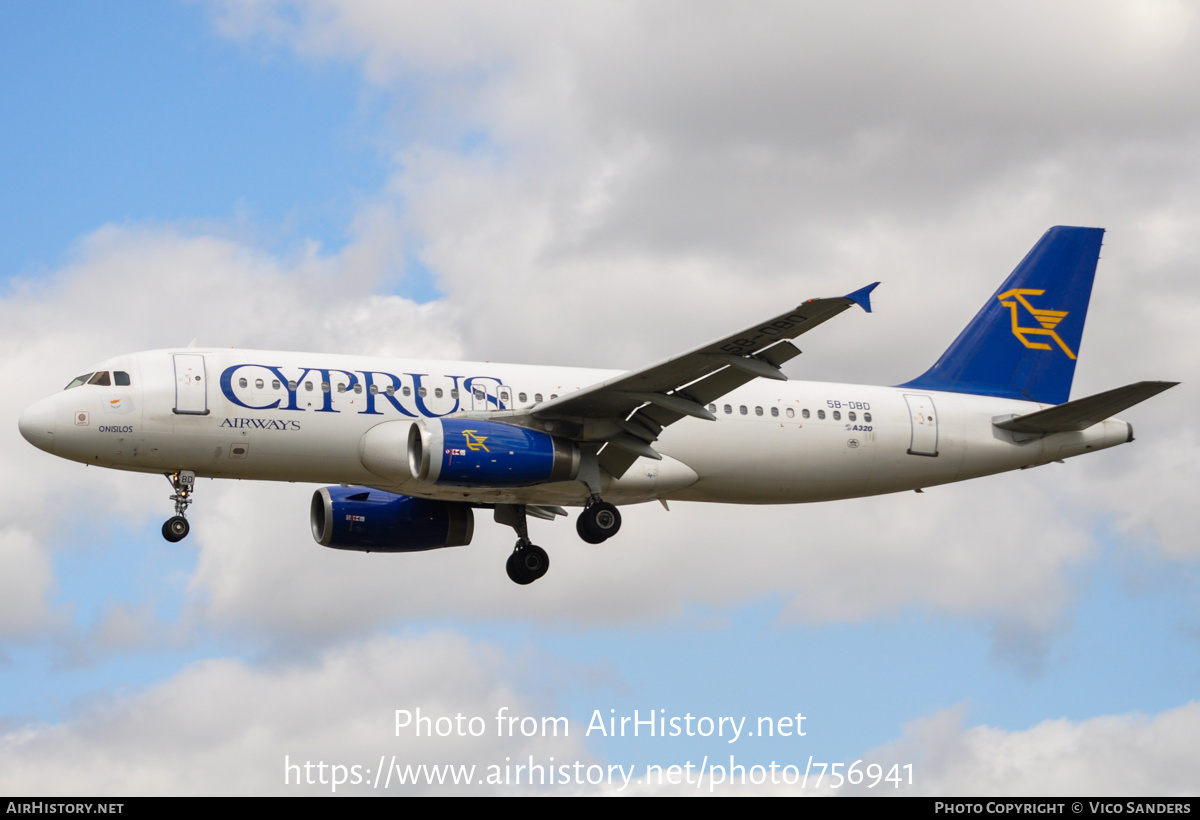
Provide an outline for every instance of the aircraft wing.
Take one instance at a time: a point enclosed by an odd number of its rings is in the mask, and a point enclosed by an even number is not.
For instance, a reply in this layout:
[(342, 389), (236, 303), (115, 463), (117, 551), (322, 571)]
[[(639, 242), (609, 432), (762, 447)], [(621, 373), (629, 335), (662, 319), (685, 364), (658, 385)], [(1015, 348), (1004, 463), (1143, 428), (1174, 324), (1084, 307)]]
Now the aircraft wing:
[(650, 446), (664, 427), (686, 416), (715, 420), (705, 405), (758, 377), (787, 380), (778, 367), (801, 353), (790, 341), (856, 304), (871, 312), (869, 296), (878, 281), (846, 296), (810, 300), (787, 312), (746, 329), (648, 367), (626, 373), (535, 406), (527, 412), (541, 421), (561, 419), (589, 424), (598, 435), (588, 437), (608, 442), (600, 456), (600, 465), (618, 478), (638, 456), (661, 458)]

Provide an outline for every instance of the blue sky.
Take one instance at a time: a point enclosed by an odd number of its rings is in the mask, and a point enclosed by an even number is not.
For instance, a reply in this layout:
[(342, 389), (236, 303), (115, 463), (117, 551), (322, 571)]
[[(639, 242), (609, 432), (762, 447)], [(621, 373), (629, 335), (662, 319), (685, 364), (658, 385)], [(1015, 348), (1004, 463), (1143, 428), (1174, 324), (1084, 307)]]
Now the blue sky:
[[(1200, 310), (1197, 186), (1195, 83), (1157, 78), (1188, 76), (1200, 22), (1178, 7), (1111, 3), (1085, 25), (1055, 12), (1031, 33), (1036, 6), (1015, 6), (1009, 20), (961, 9), (955, 21), (979, 46), (968, 58), (938, 25), (939, 6), (917, 4), (914, 42), (887, 37), (889, 12), (769, 6), (731, 28), (729, 6), (690, 15), (674, 4), (566, 10), (556, 6), (374, 6), (335, 2), (4, 6), (1, 31), (0, 272), (6, 376), (30, 387), (19, 406), (60, 387), (90, 362), (132, 350), (200, 343), (633, 367), (688, 347), (788, 302), (883, 278), (874, 314), (814, 333), (794, 376), (896, 384), (925, 368), (1049, 224), (1102, 224), (1109, 228), (1074, 395), (1149, 377), (1186, 383), (1130, 414), (1140, 440), (1121, 451), (910, 496), (787, 509), (671, 507), (630, 511), (621, 538), (594, 550), (578, 543), (570, 525), (535, 525), (555, 564), (536, 589), (513, 589), (499, 569), (512, 536), (482, 518), (472, 547), (412, 556), (326, 554), (307, 537), (307, 486), (204, 483), (192, 511), (194, 535), (178, 546), (160, 539), (169, 490), (162, 478), (85, 470), (29, 448), (7, 410), (0, 571), (0, 750), (7, 793), (278, 793), (283, 755), (370, 760), (398, 749), (428, 762), (488, 761), (519, 754), (667, 764), (709, 756), (916, 763), (918, 793), (1087, 793), (1104, 782), (1120, 793), (1194, 792), (1196, 747), (1168, 730), (1200, 722), (1194, 420), (1186, 411), (1200, 361), (1187, 317)], [(403, 744), (385, 731), (395, 707), (491, 714), (498, 702), (586, 725), (595, 709), (744, 716), (806, 714), (808, 737), (741, 741), (572, 738), (572, 742)], [(1102, 759), (1091, 751), (1115, 740), (1193, 764), (1155, 771), (1155, 757)], [(1123, 82), (1098, 82), (1088, 39), (1107, 43)], [(1081, 66), (1050, 87), (1038, 80), (1075, 58)], [(353, 683), (374, 687), (361, 704), (343, 695)], [(105, 764), (140, 749), (120, 773)], [(215, 759), (210, 776), (181, 775)]]
[(4, 274), (55, 267), (76, 240), (104, 223), (213, 222), (248, 229), (273, 247), (313, 237), (332, 250), (340, 247), (359, 198), (378, 188), (389, 172), (378, 142), (378, 109), (349, 66), (307, 64), (282, 51), (252, 53), (218, 36), (208, 23), (209, 11), (201, 4), (135, 2), (107, 8), (84, 4), (51, 5), (13, 4), (6, 8), (1, 64), (6, 80), (0, 99), (11, 116), (3, 134), (3, 172), (9, 194), (4, 198)]

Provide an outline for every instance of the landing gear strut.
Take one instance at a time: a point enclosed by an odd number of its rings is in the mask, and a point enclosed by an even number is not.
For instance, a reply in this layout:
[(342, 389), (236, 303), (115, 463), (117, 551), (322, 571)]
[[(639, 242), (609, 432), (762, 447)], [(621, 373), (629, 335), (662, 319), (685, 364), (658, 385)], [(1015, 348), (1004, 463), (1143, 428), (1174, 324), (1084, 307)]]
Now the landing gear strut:
[(506, 565), (507, 574), (513, 582), (522, 585), (530, 584), (545, 575), (549, 565), (549, 559), (545, 550), (531, 542), (528, 536), (525, 505), (497, 504), (494, 511), (495, 521), (512, 526), (518, 537), (514, 550), (507, 560)]
[(163, 538), (170, 542), (178, 542), (187, 536), (190, 530), (190, 526), (185, 516), (187, 507), (192, 503), (191, 497), (194, 485), (195, 476), (194, 472), (185, 470), (170, 474), (166, 476), (171, 483), (175, 492), (170, 498), (175, 502), (175, 515), (164, 523), (162, 529)]
[(580, 538), (586, 542), (593, 544), (599, 544), (616, 534), (619, 530), (621, 525), (621, 516), (615, 505), (601, 500), (598, 496), (593, 496), (578, 518), (576, 526)]

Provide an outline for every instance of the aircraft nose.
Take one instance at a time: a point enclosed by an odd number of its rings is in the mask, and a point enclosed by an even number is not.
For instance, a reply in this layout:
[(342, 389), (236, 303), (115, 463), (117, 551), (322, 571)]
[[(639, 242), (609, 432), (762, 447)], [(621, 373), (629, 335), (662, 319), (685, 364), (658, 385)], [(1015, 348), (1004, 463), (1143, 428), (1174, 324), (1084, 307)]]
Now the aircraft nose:
[(53, 401), (49, 397), (36, 403), (22, 413), (18, 422), (20, 432), (25, 439), (38, 448), (49, 451), (54, 442), (56, 409)]

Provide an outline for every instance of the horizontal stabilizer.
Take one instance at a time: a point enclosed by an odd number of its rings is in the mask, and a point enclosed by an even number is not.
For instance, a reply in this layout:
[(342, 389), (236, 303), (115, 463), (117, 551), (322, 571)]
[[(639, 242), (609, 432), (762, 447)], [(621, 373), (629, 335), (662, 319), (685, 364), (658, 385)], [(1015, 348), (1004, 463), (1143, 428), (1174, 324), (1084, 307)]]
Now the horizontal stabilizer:
[(993, 423), (996, 427), (1014, 432), (1038, 434), (1062, 432), (1081, 431), (1178, 384), (1177, 382), (1143, 381), (1087, 397), (1068, 402), (1059, 406)]

